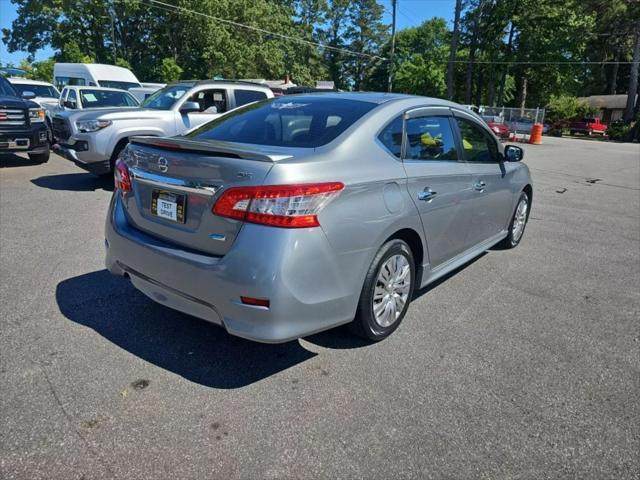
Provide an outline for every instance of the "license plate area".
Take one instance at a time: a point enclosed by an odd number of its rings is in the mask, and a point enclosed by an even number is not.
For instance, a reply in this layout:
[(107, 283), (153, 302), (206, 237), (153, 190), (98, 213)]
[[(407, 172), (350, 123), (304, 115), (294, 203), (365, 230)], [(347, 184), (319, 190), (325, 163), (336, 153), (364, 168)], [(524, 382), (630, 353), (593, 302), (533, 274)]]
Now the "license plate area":
[(185, 194), (180, 194), (166, 190), (154, 189), (152, 191), (151, 206), (151, 212), (154, 216), (177, 223), (185, 224), (186, 214), (186, 206), (187, 200)]

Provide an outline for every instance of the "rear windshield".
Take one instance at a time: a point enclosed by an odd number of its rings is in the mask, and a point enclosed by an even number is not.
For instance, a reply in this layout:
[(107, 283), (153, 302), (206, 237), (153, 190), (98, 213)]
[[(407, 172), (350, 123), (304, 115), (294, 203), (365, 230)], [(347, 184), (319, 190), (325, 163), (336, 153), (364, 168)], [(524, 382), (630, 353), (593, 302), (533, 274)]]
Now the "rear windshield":
[(81, 101), (84, 108), (124, 107), (129, 107), (138, 106), (138, 101), (133, 96), (126, 92), (92, 89), (82, 89), (80, 92)]
[(243, 143), (290, 147), (303, 147), (314, 148), (329, 143), (377, 105), (373, 103), (344, 99), (324, 98), (320, 97), (281, 97), (254, 103), (229, 113), (204, 125), (188, 134), (187, 137), (197, 140), (216, 140)]
[(38, 97), (59, 98), (59, 95), (57, 91), (53, 86), (32, 84), (21, 84), (17, 83), (12, 85), (21, 97), (25, 91), (33, 92), (37, 98)]
[(109, 80), (99, 80), (98, 82), (99, 86), (107, 88), (115, 88), (120, 89), (127, 90), (131, 88), (136, 88), (141, 87), (141, 84), (132, 82), (121, 81)]

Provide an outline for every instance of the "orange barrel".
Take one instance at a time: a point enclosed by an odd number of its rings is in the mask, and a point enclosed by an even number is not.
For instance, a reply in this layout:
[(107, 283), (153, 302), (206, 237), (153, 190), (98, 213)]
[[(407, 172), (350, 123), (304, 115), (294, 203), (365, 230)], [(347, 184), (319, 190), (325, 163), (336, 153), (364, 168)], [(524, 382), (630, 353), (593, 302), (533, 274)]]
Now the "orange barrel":
[(540, 123), (535, 123), (532, 127), (529, 142), (531, 144), (541, 144), (542, 142), (543, 125)]

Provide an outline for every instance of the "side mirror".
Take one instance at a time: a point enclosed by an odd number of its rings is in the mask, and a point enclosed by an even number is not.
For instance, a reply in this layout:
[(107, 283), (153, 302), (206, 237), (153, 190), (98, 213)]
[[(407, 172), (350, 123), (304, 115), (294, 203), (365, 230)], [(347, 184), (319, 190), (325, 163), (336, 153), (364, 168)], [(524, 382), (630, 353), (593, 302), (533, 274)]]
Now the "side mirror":
[(30, 91), (23, 91), (22, 96), (23, 99), (27, 100), (31, 100), (35, 98), (36, 96), (36, 94), (34, 92)]
[(521, 147), (513, 145), (506, 145), (504, 149), (504, 156), (507, 161), (513, 162), (517, 162), (522, 160), (524, 156), (524, 151)]
[(76, 102), (73, 100), (67, 100), (63, 102), (63, 103), (66, 108), (75, 109), (76, 109)]
[(200, 111), (200, 107), (199, 103), (192, 101), (187, 101), (182, 104), (182, 105), (179, 110), (181, 114), (187, 114), (193, 112), (198, 112)]

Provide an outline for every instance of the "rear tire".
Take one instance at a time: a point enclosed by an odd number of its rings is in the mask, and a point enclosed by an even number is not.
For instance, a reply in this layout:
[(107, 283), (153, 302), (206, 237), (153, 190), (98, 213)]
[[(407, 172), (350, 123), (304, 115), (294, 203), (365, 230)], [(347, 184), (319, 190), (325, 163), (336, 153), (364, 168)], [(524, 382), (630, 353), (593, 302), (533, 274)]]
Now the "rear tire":
[(30, 161), (37, 163), (46, 163), (48, 162), (50, 157), (50, 153), (49, 149), (44, 153), (32, 154), (28, 154)]
[(515, 248), (520, 242), (523, 236), (528, 219), (530, 210), (530, 201), (527, 193), (523, 191), (517, 204), (509, 226), (509, 233), (498, 245), (499, 248), (508, 249)]
[(392, 239), (383, 245), (374, 258), (365, 278), (355, 318), (349, 326), (352, 332), (366, 339), (373, 341), (380, 341), (387, 337), (397, 329), (405, 315), (413, 295), (415, 280), (415, 264), (412, 252), (407, 243), (398, 239)]

